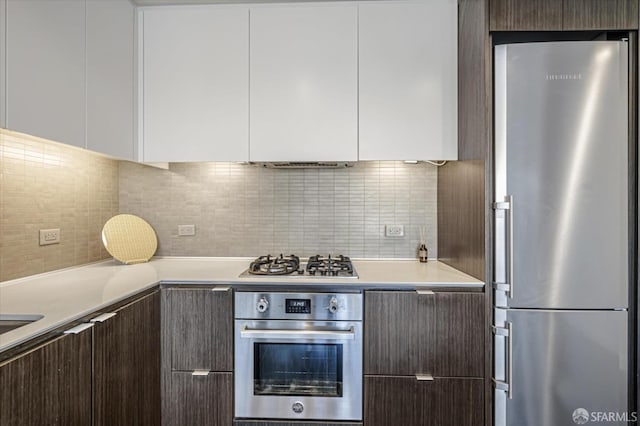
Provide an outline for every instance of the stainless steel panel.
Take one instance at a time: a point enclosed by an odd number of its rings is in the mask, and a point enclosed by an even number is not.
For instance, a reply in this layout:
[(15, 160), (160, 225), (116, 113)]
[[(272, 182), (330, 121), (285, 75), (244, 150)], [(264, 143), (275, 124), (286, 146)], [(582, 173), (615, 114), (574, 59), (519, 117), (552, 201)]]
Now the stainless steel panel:
[[(580, 407), (591, 413), (611, 412), (629, 416), (627, 405), (627, 327), (628, 315), (626, 311), (560, 311), (538, 310), (509, 310), (496, 309), (496, 326), (505, 328), (507, 323), (512, 323), (513, 365), (512, 389), (513, 398), (508, 400), (506, 390), (495, 390), (495, 410), (496, 426), (519, 426), (568, 425), (573, 424), (572, 415)], [(507, 337), (496, 335), (495, 340), (495, 372), (497, 381), (505, 381), (507, 373), (506, 363)], [(606, 424), (628, 424), (621, 421)]]
[[(298, 293), (276, 292), (243, 292), (237, 291), (235, 295), (235, 318), (256, 319), (284, 319), (340, 321), (349, 320), (363, 320), (363, 297), (361, 293)], [(302, 314), (286, 313), (285, 304), (286, 299), (309, 299), (311, 304), (311, 314)], [(262, 300), (267, 301), (267, 309), (263, 312), (257, 311), (257, 305)], [(329, 309), (333, 298), (335, 301), (337, 309), (334, 313)]]
[[(363, 372), (362, 368), (363, 344), (362, 322), (338, 321), (334, 322), (320, 321), (281, 321), (235, 320), (235, 365), (234, 369), (235, 417), (246, 418), (316, 419), (329, 420), (362, 420), (362, 400)], [(343, 397), (254, 395), (253, 389), (254, 353), (254, 343), (292, 343), (291, 339), (267, 338), (252, 338), (242, 337), (242, 331), (246, 329), (275, 329), (282, 333), (287, 329), (298, 331), (314, 329), (347, 331), (354, 334), (354, 339), (339, 341), (331, 339), (324, 339), (320, 336), (309, 338), (298, 337), (297, 343), (317, 343), (342, 344)], [(306, 408), (301, 412), (296, 412), (291, 408), (299, 402)]]
[(496, 47), (496, 175), (495, 202), (503, 201), (508, 194), (513, 196), (513, 274), (504, 260), (508, 238), (506, 215), (496, 215), (496, 226), (501, 229), (496, 234), (496, 282), (506, 282), (511, 274), (514, 298), (508, 299), (502, 291), (496, 291), (496, 305), (529, 308), (591, 309), (627, 307), (628, 257), (628, 161), (628, 114), (627, 43), (614, 41), (515, 44)]

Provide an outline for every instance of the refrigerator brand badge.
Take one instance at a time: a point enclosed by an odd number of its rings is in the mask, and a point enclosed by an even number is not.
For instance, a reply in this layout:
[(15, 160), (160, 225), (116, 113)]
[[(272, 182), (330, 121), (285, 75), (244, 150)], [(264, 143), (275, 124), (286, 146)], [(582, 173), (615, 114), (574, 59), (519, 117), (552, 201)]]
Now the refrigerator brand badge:
[(582, 408), (578, 408), (573, 411), (572, 417), (575, 424), (582, 425), (588, 422), (589, 420), (589, 413), (586, 409)]
[(568, 74), (548, 74), (546, 75), (546, 79), (547, 81), (556, 80), (582, 80), (582, 76), (581, 73), (570, 73)]

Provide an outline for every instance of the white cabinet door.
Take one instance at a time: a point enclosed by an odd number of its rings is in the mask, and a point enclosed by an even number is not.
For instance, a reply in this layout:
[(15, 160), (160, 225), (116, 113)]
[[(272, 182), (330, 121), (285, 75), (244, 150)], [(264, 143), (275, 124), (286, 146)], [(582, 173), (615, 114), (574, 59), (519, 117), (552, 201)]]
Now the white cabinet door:
[(6, 0), (0, 0), (0, 128), (5, 128), (6, 126), (6, 77), (6, 31), (5, 33), (6, 25)]
[(87, 83), (86, 104), (87, 148), (96, 151), (120, 158), (134, 160), (134, 62), (134, 6), (127, 0), (86, 0), (86, 75)]
[(85, 2), (76, 0), (7, 0), (7, 89), (7, 128), (81, 147), (85, 147)]
[(255, 5), (251, 7), (250, 68), (250, 161), (357, 161), (357, 5), (350, 3), (321, 3), (286, 5)]
[(248, 61), (249, 13), (247, 7), (223, 5), (215, 6), (165, 7), (144, 9), (142, 18), (143, 32), (142, 54), (143, 58), (142, 82), (143, 86), (143, 160), (149, 162), (216, 161), (248, 161)]
[(372, 2), (359, 5), (359, 160), (444, 160), (457, 159), (457, 2), (453, 0), (425, 0), (419, 1)]

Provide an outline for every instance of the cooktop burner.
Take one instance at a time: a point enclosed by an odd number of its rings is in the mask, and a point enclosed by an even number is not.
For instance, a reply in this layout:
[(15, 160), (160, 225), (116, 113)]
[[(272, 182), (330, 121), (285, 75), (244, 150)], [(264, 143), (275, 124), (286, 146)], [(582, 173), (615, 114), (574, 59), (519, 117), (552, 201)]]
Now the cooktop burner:
[(330, 254), (326, 259), (319, 255), (316, 255), (309, 258), (306, 267), (306, 272), (311, 275), (332, 276), (352, 276), (354, 273), (353, 266), (349, 257), (340, 255), (336, 258), (331, 258)]
[(293, 273), (298, 271), (300, 267), (299, 257), (294, 255), (284, 256), (281, 254), (275, 258), (269, 255), (259, 257), (251, 263), (248, 272), (255, 275), (284, 275)]
[(324, 256), (319, 255), (311, 256), (305, 264), (302, 264), (298, 256), (292, 254), (286, 256), (282, 254), (278, 256), (267, 255), (258, 257), (250, 264), (248, 269), (239, 276), (244, 277), (252, 276), (257, 277), (280, 276), (310, 278), (314, 277), (321, 278), (331, 277), (342, 278), (359, 278), (349, 257), (341, 255), (333, 256), (330, 255)]

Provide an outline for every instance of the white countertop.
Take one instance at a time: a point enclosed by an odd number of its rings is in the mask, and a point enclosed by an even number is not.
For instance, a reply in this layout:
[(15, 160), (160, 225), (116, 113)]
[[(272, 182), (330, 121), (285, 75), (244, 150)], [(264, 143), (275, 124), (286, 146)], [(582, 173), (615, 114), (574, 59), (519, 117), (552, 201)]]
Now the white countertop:
[(194, 284), (221, 284), (238, 286), (255, 283), (290, 287), (352, 285), (361, 288), (391, 288), (443, 287), (481, 288), (484, 283), (445, 264), (437, 261), (422, 263), (412, 260), (352, 260), (360, 279), (346, 278), (237, 278), (247, 267), (252, 258), (204, 258), (168, 257), (164, 258), (153, 258), (150, 262), (136, 265), (126, 265), (110, 260), (23, 278), (0, 283), (0, 314), (43, 314), (42, 319), (0, 335), (0, 352), (154, 286), (161, 282)]

